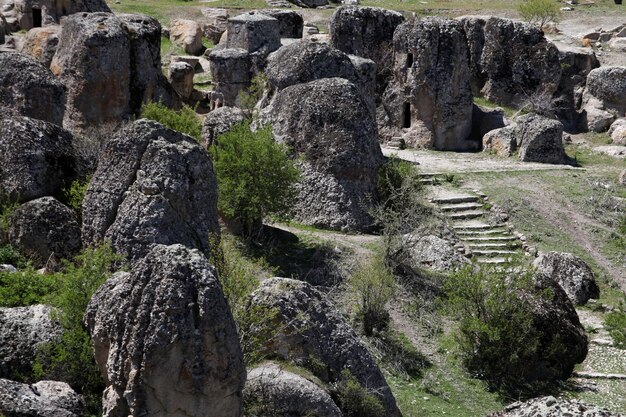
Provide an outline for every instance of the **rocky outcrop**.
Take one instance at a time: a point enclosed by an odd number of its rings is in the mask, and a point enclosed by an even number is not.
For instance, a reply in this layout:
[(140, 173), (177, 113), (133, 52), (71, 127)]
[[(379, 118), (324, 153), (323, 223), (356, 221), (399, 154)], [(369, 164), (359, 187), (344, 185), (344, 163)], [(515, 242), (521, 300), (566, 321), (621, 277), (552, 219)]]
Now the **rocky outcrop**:
[(282, 368), (277, 364), (269, 362), (258, 366), (249, 371), (244, 392), (244, 402), (247, 415), (251, 417), (342, 417), (342, 413), (327, 392), (316, 384), (305, 378)]
[(280, 37), (283, 38), (303, 38), (303, 28), (304, 22), (301, 13), (289, 10), (273, 9), (265, 9), (260, 11), (260, 13), (278, 20)]
[(539, 272), (553, 280), (563, 288), (572, 302), (578, 305), (584, 304), (591, 298), (595, 299), (599, 298), (600, 292), (599, 288), (595, 281), (595, 277), (590, 267), (581, 259), (569, 253), (549, 252), (539, 256), (533, 263)]
[(382, 135), (386, 139), (396, 136), (402, 136), (407, 144), (433, 149), (463, 151), (480, 149), (480, 142), (469, 138), (472, 128), (473, 100), (470, 85), (470, 73), (467, 59), (468, 51), (463, 25), (459, 21), (437, 18), (428, 18), (404, 23), (398, 26), (394, 35), (394, 76), (385, 92), (378, 120)]
[(195, 72), (194, 68), (189, 63), (183, 62), (171, 62), (169, 66), (168, 75), (168, 80), (172, 86), (172, 87), (178, 94), (181, 98), (186, 99), (190, 98), (194, 89), (193, 82)]
[(37, 267), (47, 266), (53, 268), (61, 263), (61, 259), (70, 259), (79, 252), (82, 246), (80, 226), (73, 211), (52, 197), (44, 197), (27, 202), (16, 209), (9, 221), (8, 236), (9, 242), (23, 254), (27, 254)]
[(105, 241), (110, 242), (114, 249), (134, 260), (145, 256), (153, 244), (171, 244), (178, 243), (201, 250), (207, 257), (210, 253), (209, 234), (220, 234), (217, 219), (217, 185), (210, 159), (205, 150), (191, 138), (166, 128), (155, 122), (142, 119), (127, 126), (110, 139), (103, 149), (98, 165), (87, 190), (83, 205), (83, 240), (86, 245), (96, 246)]
[(403, 15), (395, 11), (374, 7), (345, 6), (337, 9), (331, 18), (329, 29), (331, 46), (351, 55), (355, 55), (373, 60), (377, 66), (376, 77), (375, 101), (378, 106), (392, 74), (393, 50), (392, 43), (395, 29), (404, 21)]
[(201, 26), (196, 22), (192, 20), (177, 19), (172, 21), (169, 28), (170, 30), (170, 38), (171, 42), (182, 47), (187, 54), (195, 55), (200, 53), (203, 51), (204, 47), (202, 43), (202, 35), (203, 35)]
[(484, 137), (489, 132), (507, 126), (504, 110), (500, 108), (495, 108), (493, 109), (474, 105), (472, 115), (472, 132), (471, 137), (478, 139)]
[(54, 77), (50, 70), (30, 56), (18, 53), (5, 52), (0, 54), (0, 102), (3, 106), (10, 107), (25, 116), (46, 121), (58, 125), (62, 125), (65, 109), (65, 98), (66, 90), (62, 83)]
[(294, 210), (298, 221), (311, 225), (341, 230), (367, 230), (372, 223), (367, 207), (375, 201), (378, 170), (383, 160), (378, 141), (375, 120), (362, 100), (357, 88), (347, 80), (339, 78), (326, 78), (308, 83), (294, 85), (281, 90), (274, 99), (272, 105), (263, 110), (261, 117), (263, 122), (271, 124), (276, 139), (291, 147), (295, 156), (304, 156), (299, 161), (302, 171), (298, 197)]
[(114, 275), (94, 294), (85, 314), (85, 323), (91, 335), (96, 361), (102, 371), (107, 387), (103, 395), (104, 417), (136, 415), (172, 416), (236, 417), (241, 416), (242, 392), (245, 379), (245, 369), (235, 323), (221, 289), (215, 270), (208, 262), (201, 252), (178, 245), (167, 246), (157, 245), (145, 257), (133, 265), (131, 272), (121, 272)]
[(561, 77), (561, 68), (558, 49), (545, 38), (543, 33), (535, 26), (503, 18), (470, 16), (460, 18), (466, 34), (470, 60), (471, 82), (474, 95), (481, 95), (493, 102), (504, 105), (518, 106), (527, 102), (530, 96), (543, 96), (552, 97), (559, 85)]
[[(60, 337), (62, 332), (61, 325), (52, 320), (50, 316), (52, 308), (46, 305), (33, 305), (28, 307), (0, 308), (0, 378), (12, 378), (21, 375), (28, 375), (32, 373), (32, 366), (35, 360), (38, 350), (42, 344), (48, 343)], [(4, 402), (0, 401), (0, 411)]]
[(612, 123), (608, 133), (611, 137), (612, 144), (617, 145), (626, 146), (626, 118), (619, 118)]
[(516, 130), (515, 126), (511, 126), (492, 130), (486, 133), (483, 137), (483, 152), (492, 153), (500, 157), (509, 157), (513, 155), (517, 148)]
[(515, 402), (507, 406), (503, 411), (495, 413), (489, 415), (489, 417), (533, 417), (537, 416), (548, 417), (560, 417), (564, 416), (577, 417), (620, 417), (621, 415), (599, 407), (588, 404), (578, 400), (569, 400), (560, 398), (558, 399), (552, 396), (546, 396), (525, 401), (521, 401)]
[[(8, 12), (11, 20), (15, 22), (14, 32), (20, 29), (29, 30), (36, 26), (46, 26), (59, 24), (62, 17), (83, 12), (89, 13), (100, 12), (105, 12), (110, 13), (111, 11), (107, 5), (105, 0), (73, 0), (60, 3), (55, 0), (8, 0), (3, 3), (5, 8), (2, 12)], [(34, 10), (39, 10), (39, 14), (36, 19)]]
[(202, 128), (202, 139), (207, 147), (213, 145), (218, 136), (227, 132), (234, 126), (244, 121), (244, 114), (241, 109), (234, 107), (221, 107), (209, 113), (205, 118)]
[(607, 130), (616, 118), (624, 116), (626, 111), (626, 67), (600, 67), (589, 72), (585, 91), (583, 95), (582, 104), (583, 114), (586, 118), (586, 125), (588, 130), (596, 132), (602, 132)]
[(277, 357), (308, 369), (324, 382), (333, 382), (340, 380), (342, 371), (347, 368), (355, 377), (359, 383), (377, 396), (385, 408), (387, 416), (399, 416), (400, 412), (397, 407), (392, 393), (374, 359), (333, 305), (317, 290), (305, 282), (282, 278), (273, 278), (262, 282), (261, 287), (252, 294), (251, 303), (256, 308), (272, 310), (274, 317), (271, 322), (261, 326), (258, 340), (263, 340), (262, 353), (270, 357)]
[(281, 47), (280, 36), (280, 25), (278, 20), (274, 18), (258, 12), (248, 12), (228, 19), (227, 28), (227, 48), (242, 49), (250, 53), (254, 53), (259, 54), (262, 58)]
[(56, 125), (42, 121), (20, 116), (8, 109), (0, 107), (0, 200), (7, 199), (11, 201), (25, 202), (40, 197), (56, 194), (65, 182), (73, 180), (76, 174), (76, 160), (72, 144), (72, 135)]
[(239, 105), (238, 100), (240, 93), (246, 90), (250, 85), (252, 77), (252, 61), (249, 53), (243, 49), (228, 49), (216, 49), (212, 51), (208, 57), (210, 63), (210, 67), (212, 79), (213, 91), (221, 95), (222, 99), (221, 105), (228, 106), (235, 106)]
[(535, 162), (557, 164), (562, 164), (567, 162), (562, 140), (563, 132), (563, 125), (558, 121), (550, 119), (534, 114), (529, 114), (519, 117), (516, 121), (516, 138), (520, 160), (526, 162)]
[(84, 401), (67, 383), (54, 381), (41, 381), (30, 385), (4, 379), (0, 379), (0, 414), (9, 417), (79, 417), (83, 415)]
[(441, 272), (449, 272), (457, 270), (469, 263), (468, 259), (458, 253), (455, 247), (449, 242), (432, 234), (420, 237), (414, 236), (408, 236), (405, 242), (409, 255), (409, 264), (413, 267), (424, 268)]
[(47, 68), (49, 68), (52, 60), (57, 48), (59, 40), (60, 26), (48, 26), (40, 28), (34, 28), (28, 31), (25, 37), (21, 50), (22, 53), (27, 54), (31, 56), (41, 63)]

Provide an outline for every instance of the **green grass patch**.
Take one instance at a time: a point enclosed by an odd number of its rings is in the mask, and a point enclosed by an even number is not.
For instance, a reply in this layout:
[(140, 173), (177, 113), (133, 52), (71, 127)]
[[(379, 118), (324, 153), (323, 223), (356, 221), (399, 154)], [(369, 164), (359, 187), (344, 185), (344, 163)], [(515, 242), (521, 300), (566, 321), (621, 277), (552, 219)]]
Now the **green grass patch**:
[(504, 111), (506, 117), (510, 118), (517, 114), (520, 111), (512, 107), (507, 106), (499, 105), (482, 97), (474, 97), (474, 104), (491, 109), (500, 108)]

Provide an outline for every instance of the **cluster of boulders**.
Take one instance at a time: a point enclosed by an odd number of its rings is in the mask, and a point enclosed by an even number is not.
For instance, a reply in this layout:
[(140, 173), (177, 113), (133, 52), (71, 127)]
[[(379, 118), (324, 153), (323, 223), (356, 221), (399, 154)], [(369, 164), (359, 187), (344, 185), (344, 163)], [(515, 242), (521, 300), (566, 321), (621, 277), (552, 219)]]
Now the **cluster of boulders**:
[(622, 414), (617, 414), (605, 409), (598, 407), (576, 400), (569, 400), (550, 396), (546, 396), (526, 401), (518, 401), (506, 407), (504, 411), (498, 412), (490, 415), (489, 417), (533, 417), (537, 416), (548, 417), (559, 417), (563, 416), (582, 417), (618, 417)]

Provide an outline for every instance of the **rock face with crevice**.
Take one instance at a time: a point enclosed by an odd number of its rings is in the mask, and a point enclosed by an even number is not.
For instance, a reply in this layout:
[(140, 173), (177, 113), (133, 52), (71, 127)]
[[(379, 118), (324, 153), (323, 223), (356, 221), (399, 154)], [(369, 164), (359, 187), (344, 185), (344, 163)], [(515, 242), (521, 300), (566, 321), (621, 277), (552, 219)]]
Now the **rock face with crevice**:
[(584, 304), (590, 299), (596, 299), (600, 296), (600, 291), (591, 268), (580, 258), (570, 253), (549, 252), (539, 256), (533, 263), (539, 272), (549, 277), (559, 284), (565, 291), (572, 302), (578, 305)]
[(241, 416), (242, 392), (245, 379), (245, 367), (234, 320), (223, 294), (215, 271), (201, 252), (178, 245), (157, 245), (141, 260), (133, 264), (130, 272), (119, 272), (108, 279), (92, 298), (85, 314), (85, 323), (91, 335), (96, 361), (102, 372), (107, 387), (103, 395), (103, 417), (149, 415), (159, 417), (237, 417)]
[(31, 56), (48, 68), (50, 65), (57, 48), (59, 40), (60, 26), (50, 26), (32, 29), (27, 32), (23, 44), (20, 51)]
[(387, 417), (401, 416), (394, 397), (375, 361), (367, 349), (359, 340), (354, 331), (328, 299), (306, 282), (283, 278), (273, 278), (263, 282), (260, 287), (251, 295), (251, 305), (258, 309), (273, 311), (271, 323), (267, 322), (260, 326), (258, 335), (263, 342), (262, 353), (282, 359), (308, 369), (324, 382), (335, 382), (341, 380), (341, 374), (344, 369), (349, 370), (360, 384), (378, 397), (385, 409)]
[(88, 187), (83, 204), (83, 240), (86, 245), (96, 246), (105, 241), (110, 242), (114, 249), (134, 260), (145, 256), (152, 245), (180, 243), (200, 250), (206, 255), (210, 255), (209, 236), (219, 234), (217, 215), (217, 184), (210, 159), (206, 151), (190, 137), (166, 128), (155, 122), (142, 119), (127, 126), (110, 139), (102, 151), (97, 168)]
[(84, 402), (81, 396), (74, 391), (67, 383), (55, 381), (40, 381), (31, 385), (0, 378), (0, 414), (9, 417), (79, 417), (84, 415)]
[(583, 95), (581, 108), (586, 122), (586, 126), (589, 131), (600, 132), (607, 131), (616, 118), (623, 117), (626, 111), (626, 67), (602, 67), (594, 69), (588, 73), (586, 87)]
[(358, 88), (347, 80), (340, 78), (325, 78), (307, 83), (293, 85), (282, 90), (276, 95), (270, 106), (263, 110), (261, 121), (271, 124), (277, 141), (285, 143), (292, 148), (294, 155), (304, 156), (298, 162), (302, 170), (299, 193), (294, 209), (296, 219), (301, 223), (340, 230), (367, 230), (373, 222), (367, 210), (376, 200), (376, 190), (378, 169), (384, 160), (378, 142), (375, 119), (361, 98)]

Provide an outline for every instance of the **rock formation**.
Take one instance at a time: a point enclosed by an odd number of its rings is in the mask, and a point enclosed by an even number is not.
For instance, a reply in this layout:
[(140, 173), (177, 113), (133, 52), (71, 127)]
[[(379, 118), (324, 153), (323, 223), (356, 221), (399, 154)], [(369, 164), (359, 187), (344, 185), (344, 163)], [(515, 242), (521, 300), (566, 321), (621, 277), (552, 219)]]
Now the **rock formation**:
[(104, 417), (150, 415), (161, 417), (178, 416), (237, 417), (241, 415), (242, 391), (245, 379), (245, 368), (234, 321), (215, 272), (201, 252), (178, 245), (167, 246), (157, 245), (141, 260), (133, 264), (131, 272), (121, 272), (114, 275), (95, 293), (85, 313), (85, 322), (91, 335), (97, 362), (102, 371), (107, 387), (103, 395)]
[(590, 298), (597, 299), (600, 294), (599, 286), (597, 286), (593, 272), (589, 266), (581, 259), (569, 253), (549, 252), (539, 256), (533, 263), (538, 272), (548, 277), (558, 283), (565, 291), (572, 302), (578, 305), (585, 304)]
[[(31, 56), (41, 63), (47, 68), (49, 68), (52, 60), (57, 48), (59, 40), (60, 26), (54, 25), (41, 28), (34, 28), (28, 31), (25, 37), (24, 43), (22, 46), (21, 52)], [(63, 109), (65, 105), (63, 101)]]
[(12, 30), (16, 31), (20, 30), (28, 30), (35, 27), (47, 26), (60, 23), (62, 17), (77, 13), (84, 12), (90, 13), (99, 12), (106, 12), (110, 13), (111, 11), (104, 0), (65, 0), (61, 1), (55, 0), (9, 0), (4, 3), (3, 12), (7, 18), (11, 20), (14, 27)]
[(294, 209), (296, 218), (302, 223), (339, 230), (364, 230), (371, 226), (371, 219), (367, 209), (376, 199), (377, 171), (383, 160), (377, 138), (377, 131), (374, 118), (361, 98), (358, 89), (349, 81), (339, 78), (325, 78), (307, 83), (293, 85), (282, 90), (276, 95), (271, 105), (264, 110), (261, 118), (264, 123), (271, 123), (277, 141), (285, 143), (292, 148), (294, 154), (303, 156), (299, 163), (303, 171), (297, 201)]
[(213, 50), (208, 57), (210, 65), (212, 79), (213, 91), (221, 95), (222, 99), (221, 105), (228, 106), (236, 106), (242, 104), (238, 102), (239, 94), (247, 89), (250, 85), (253, 74), (252, 67), (252, 61), (249, 52), (243, 49), (234, 49), (228, 48)]
[(626, 110), (626, 67), (601, 67), (590, 71), (587, 77), (587, 82), (583, 97), (582, 108), (588, 130), (596, 132), (602, 132), (608, 130), (610, 126), (616, 118), (624, 117)]
[(210, 253), (209, 234), (219, 234), (217, 219), (217, 185), (210, 159), (205, 150), (191, 138), (166, 128), (155, 122), (142, 119), (131, 124), (120, 131), (105, 145), (96, 170), (89, 185), (83, 204), (83, 240), (85, 244), (95, 246), (104, 241), (109, 241), (117, 252), (127, 255), (132, 261), (146, 255), (152, 245), (181, 243), (189, 247), (200, 249), (207, 257)]
[(207, 114), (203, 123), (202, 132), (202, 140), (207, 147), (215, 143), (218, 136), (227, 132), (235, 125), (244, 122), (244, 114), (241, 109), (234, 107), (221, 107)]
[(66, 90), (62, 83), (54, 77), (50, 70), (30, 56), (23, 54), (6, 52), (0, 54), (0, 104), (13, 109), (25, 116), (46, 121), (58, 125), (62, 125), (65, 109)]
[[(308, 369), (325, 382), (334, 382), (340, 380), (342, 370), (347, 369), (353, 374), (360, 384), (368, 389), (380, 399), (386, 411), (386, 416), (400, 416), (394, 397), (375, 361), (349, 325), (344, 320), (334, 306), (317, 290), (305, 282), (282, 278), (273, 278), (263, 282), (260, 288), (252, 294), (251, 302), (253, 306), (269, 309), (277, 312), (271, 323), (267, 323), (260, 330), (259, 339), (265, 341), (261, 351), (267, 355), (293, 362), (297, 365)], [(313, 362), (320, 363), (324, 366), (313, 366)]]
[(565, 153), (562, 142), (563, 132), (563, 125), (558, 121), (550, 119), (534, 114), (530, 114), (520, 117), (516, 120), (517, 124), (516, 128), (517, 132), (516, 138), (519, 149), (520, 160), (527, 162), (534, 162), (558, 164), (565, 163), (567, 159)]
[(260, 11), (260, 13), (278, 20), (279, 26), (279, 33), (281, 38), (303, 38), (303, 26), (304, 22), (301, 13), (289, 10), (273, 9), (265, 9)]
[(203, 51), (204, 47), (202, 43), (202, 30), (199, 24), (192, 20), (177, 19), (173, 21), (170, 26), (170, 38), (171, 42), (182, 47), (187, 54), (195, 55), (200, 53)]
[(9, 417), (80, 417), (84, 415), (84, 401), (67, 383), (54, 381), (41, 381), (31, 385), (0, 378), (0, 414)]
[(621, 415), (602, 408), (587, 404), (581, 401), (577, 400), (558, 399), (552, 396), (546, 396), (525, 401), (515, 402), (507, 406), (503, 411), (495, 413), (489, 415), (489, 417), (533, 417), (537, 416), (548, 417), (560, 417), (564, 416), (577, 417), (620, 417)]

